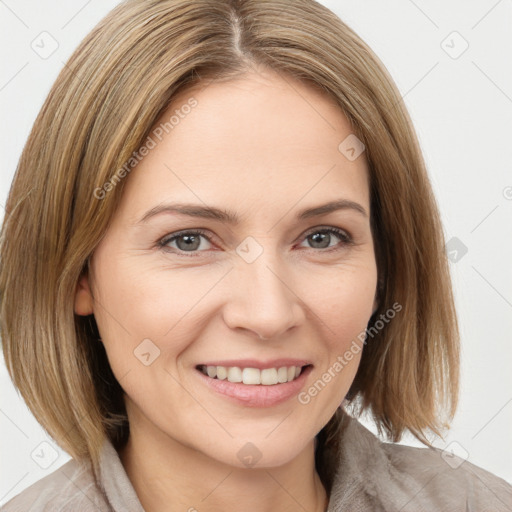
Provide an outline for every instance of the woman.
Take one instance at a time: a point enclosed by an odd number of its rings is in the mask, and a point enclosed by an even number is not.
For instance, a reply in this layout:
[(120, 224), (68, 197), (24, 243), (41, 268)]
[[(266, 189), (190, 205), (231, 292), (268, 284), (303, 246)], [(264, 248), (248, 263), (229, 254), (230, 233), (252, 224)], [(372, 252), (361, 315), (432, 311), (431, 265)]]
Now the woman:
[[(13, 381), (39, 422), (73, 459), (11, 500), (2, 510), (312, 510), (508, 510), (512, 505), (512, 488), (505, 481), (467, 462), (455, 465), (426, 439), (429, 432), (439, 435), (456, 410), (458, 391), (458, 332), (439, 216), (412, 125), (393, 81), (370, 49), (330, 11), (313, 1), (130, 0), (119, 5), (86, 37), (55, 82), (24, 149), (7, 203), (0, 256), (1, 331), (5, 360)], [(408, 430), (430, 448), (419, 449), (381, 442), (354, 418), (366, 409), (394, 443)]]

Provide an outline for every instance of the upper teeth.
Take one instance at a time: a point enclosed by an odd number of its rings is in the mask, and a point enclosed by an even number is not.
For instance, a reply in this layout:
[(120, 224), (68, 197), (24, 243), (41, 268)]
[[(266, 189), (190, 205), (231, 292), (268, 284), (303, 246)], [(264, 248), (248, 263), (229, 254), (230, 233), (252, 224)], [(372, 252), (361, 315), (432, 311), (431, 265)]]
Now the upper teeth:
[(226, 379), (230, 382), (236, 383), (251, 384), (273, 385), (279, 383), (285, 383), (293, 380), (299, 376), (302, 366), (292, 366), (288, 367), (284, 366), (279, 368), (270, 368), (261, 370), (254, 368), (226, 367), (220, 366), (207, 366), (201, 365), (202, 372), (212, 378), (216, 378), (222, 380)]

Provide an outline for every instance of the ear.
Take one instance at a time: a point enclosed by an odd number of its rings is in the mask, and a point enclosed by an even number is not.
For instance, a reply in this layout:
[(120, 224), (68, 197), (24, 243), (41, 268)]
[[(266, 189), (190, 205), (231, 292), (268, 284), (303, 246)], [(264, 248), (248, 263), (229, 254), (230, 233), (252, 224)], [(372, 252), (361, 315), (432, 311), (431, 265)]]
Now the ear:
[(74, 306), (74, 310), (77, 315), (85, 316), (89, 315), (93, 313), (93, 302), (92, 295), (89, 284), (87, 271), (79, 278), (76, 288)]

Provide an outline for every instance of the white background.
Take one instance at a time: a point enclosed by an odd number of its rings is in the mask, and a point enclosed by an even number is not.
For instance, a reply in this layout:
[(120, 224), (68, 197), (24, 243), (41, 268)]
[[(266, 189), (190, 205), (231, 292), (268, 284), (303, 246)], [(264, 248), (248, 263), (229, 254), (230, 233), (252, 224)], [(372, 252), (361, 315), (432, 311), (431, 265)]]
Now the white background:
[[(435, 444), (441, 448), (450, 445), (454, 452), (512, 483), (512, 350), (511, 346), (512, 316), (512, 63), (512, 3), (508, 0), (457, 1), (365, 0), (323, 0), (323, 4), (332, 9), (370, 45), (387, 67), (399, 87), (417, 130), (441, 211), (447, 241), (456, 236), (467, 248), (467, 253), (451, 264), (462, 337), (462, 392), (460, 406), (449, 433)], [(1, 73), (0, 77), (1, 137), (0, 214), (3, 218), (5, 201), (18, 159), (33, 122), (60, 69), (81, 40), (118, 1), (0, 0), (0, 37)], [(0, 403), (0, 447), (1, 451), (0, 504), (4, 503), (32, 483), (55, 470), (69, 459), (42, 430), (12, 386), (2, 359), (0, 365), (1, 396)], [(59, 43), (56, 51), (43, 60), (30, 46), (46, 36), (46, 49), (52, 46), (48, 35), (39, 36), (45, 30)], [(47, 468), (41, 468), (35, 460), (42, 449), (45, 453)], [(402, 443), (423, 446), (409, 436)], [(364, 424), (376, 433), (374, 426), (366, 419)]]

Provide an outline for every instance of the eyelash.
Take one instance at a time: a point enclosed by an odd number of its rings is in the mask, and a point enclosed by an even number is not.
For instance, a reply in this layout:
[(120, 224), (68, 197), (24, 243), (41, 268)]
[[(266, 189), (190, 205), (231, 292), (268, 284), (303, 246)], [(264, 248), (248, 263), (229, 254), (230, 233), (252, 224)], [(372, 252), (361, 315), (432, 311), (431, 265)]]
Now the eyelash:
[[(159, 248), (167, 252), (169, 252), (187, 257), (195, 257), (205, 251), (183, 251), (179, 249), (169, 248), (168, 244), (181, 237), (186, 235), (201, 236), (205, 237), (210, 243), (213, 243), (205, 230), (198, 229), (187, 231), (182, 231), (172, 235), (173, 236), (167, 236), (159, 240), (157, 244)], [(310, 231), (303, 237), (303, 241), (313, 234), (333, 234), (340, 238), (342, 246), (321, 249), (317, 249), (316, 252), (330, 252), (340, 250), (347, 246), (353, 245), (354, 243), (352, 237), (345, 231), (338, 228), (330, 227), (326, 228), (316, 228)], [(314, 251), (314, 248), (308, 248)]]

